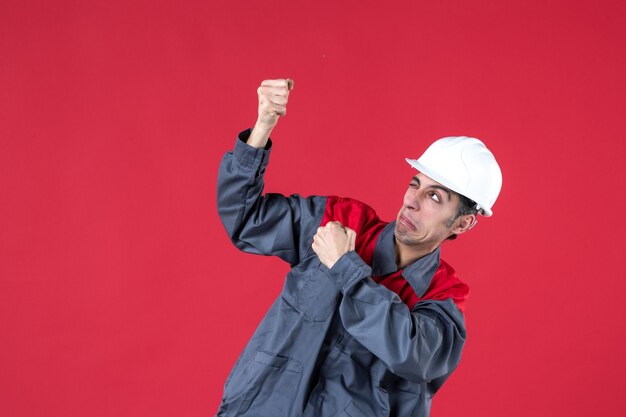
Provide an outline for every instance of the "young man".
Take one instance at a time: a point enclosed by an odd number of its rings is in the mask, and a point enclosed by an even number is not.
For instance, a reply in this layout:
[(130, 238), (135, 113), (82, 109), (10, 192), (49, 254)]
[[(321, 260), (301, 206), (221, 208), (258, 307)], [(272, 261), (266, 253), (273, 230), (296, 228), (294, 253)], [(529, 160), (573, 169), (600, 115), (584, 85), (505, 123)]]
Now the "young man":
[(218, 211), (233, 244), (245, 252), (278, 256), (292, 265), (282, 290), (237, 361), (226, 382), (218, 416), (257, 416), (261, 417), (298, 416), (318, 417), (333, 416), (428, 416), (432, 397), (458, 365), (466, 336), (462, 310), (469, 290), (449, 265), (439, 258), (439, 246), (445, 240), (466, 232), (475, 224), (477, 214), (488, 216), (501, 188), (501, 172), (493, 156), (479, 139), (463, 137), (444, 138), (432, 144), (419, 160), (406, 160), (419, 171), (411, 180), (395, 221), (381, 221), (372, 208), (356, 200), (331, 196), (311, 196), (263, 194), (263, 178), (272, 145), (269, 136), (279, 117), (285, 115), (288, 97), (293, 85), (289, 80), (265, 80), (258, 89), (259, 115), (254, 129), (241, 132), (232, 152), (228, 152), (221, 163), (218, 180)]

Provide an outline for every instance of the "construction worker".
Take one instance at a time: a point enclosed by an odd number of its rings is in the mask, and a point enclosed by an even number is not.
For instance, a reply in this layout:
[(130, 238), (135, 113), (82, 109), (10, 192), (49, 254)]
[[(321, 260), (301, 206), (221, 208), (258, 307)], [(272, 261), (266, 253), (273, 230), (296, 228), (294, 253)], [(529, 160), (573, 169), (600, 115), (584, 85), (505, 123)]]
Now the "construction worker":
[(291, 265), (280, 296), (276, 299), (238, 359), (226, 382), (218, 416), (308, 417), (343, 416), (428, 416), (433, 396), (458, 365), (466, 337), (463, 310), (469, 289), (457, 276), (453, 268), (440, 259), (440, 243), (464, 233), (474, 226), (477, 215), (490, 216), (502, 182), (501, 172), (493, 155), (478, 138), (448, 137), (434, 142), (419, 159), (406, 159), (417, 171), (410, 181), (395, 220), (387, 222), (380, 219), (372, 208), (358, 200), (333, 196), (309, 196), (263, 193), (264, 177), (272, 145), (269, 135), (285, 111), (293, 81), (281, 79), (263, 81), (257, 91), (259, 100), (258, 117), (255, 127), (240, 133), (232, 152), (227, 152), (221, 163), (218, 178), (218, 211), (228, 234), (235, 245), (245, 252), (278, 256)]

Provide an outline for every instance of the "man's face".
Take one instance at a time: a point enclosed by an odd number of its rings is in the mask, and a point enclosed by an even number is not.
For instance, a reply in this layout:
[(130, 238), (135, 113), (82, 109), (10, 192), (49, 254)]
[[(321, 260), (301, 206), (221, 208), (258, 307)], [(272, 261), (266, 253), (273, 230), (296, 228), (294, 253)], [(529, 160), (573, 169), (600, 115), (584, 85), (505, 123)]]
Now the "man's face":
[(457, 194), (422, 173), (418, 174), (412, 178), (405, 194), (402, 206), (397, 216), (394, 231), (395, 239), (408, 246), (437, 245), (453, 233), (457, 222), (450, 222), (455, 216), (459, 202), (459, 198)]

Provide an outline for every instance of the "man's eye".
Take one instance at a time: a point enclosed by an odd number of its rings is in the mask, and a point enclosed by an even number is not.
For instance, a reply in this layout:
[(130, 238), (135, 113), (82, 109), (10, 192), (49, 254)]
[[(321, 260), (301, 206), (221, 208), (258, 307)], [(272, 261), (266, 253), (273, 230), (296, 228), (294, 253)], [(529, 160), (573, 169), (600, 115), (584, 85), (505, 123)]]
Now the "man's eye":
[(408, 185), (412, 188), (417, 188), (417, 184), (413, 183), (411, 183)]
[(433, 193), (431, 193), (431, 197), (435, 202), (439, 203), (440, 201), (439, 196), (437, 194)]

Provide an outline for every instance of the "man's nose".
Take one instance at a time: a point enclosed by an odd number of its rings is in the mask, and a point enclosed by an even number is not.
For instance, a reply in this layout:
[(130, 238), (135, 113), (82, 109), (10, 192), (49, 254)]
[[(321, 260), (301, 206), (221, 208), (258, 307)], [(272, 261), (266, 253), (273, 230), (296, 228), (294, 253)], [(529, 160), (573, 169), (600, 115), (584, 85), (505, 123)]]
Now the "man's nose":
[(415, 210), (419, 210), (419, 200), (417, 195), (407, 195), (404, 200), (404, 204), (407, 209)]

